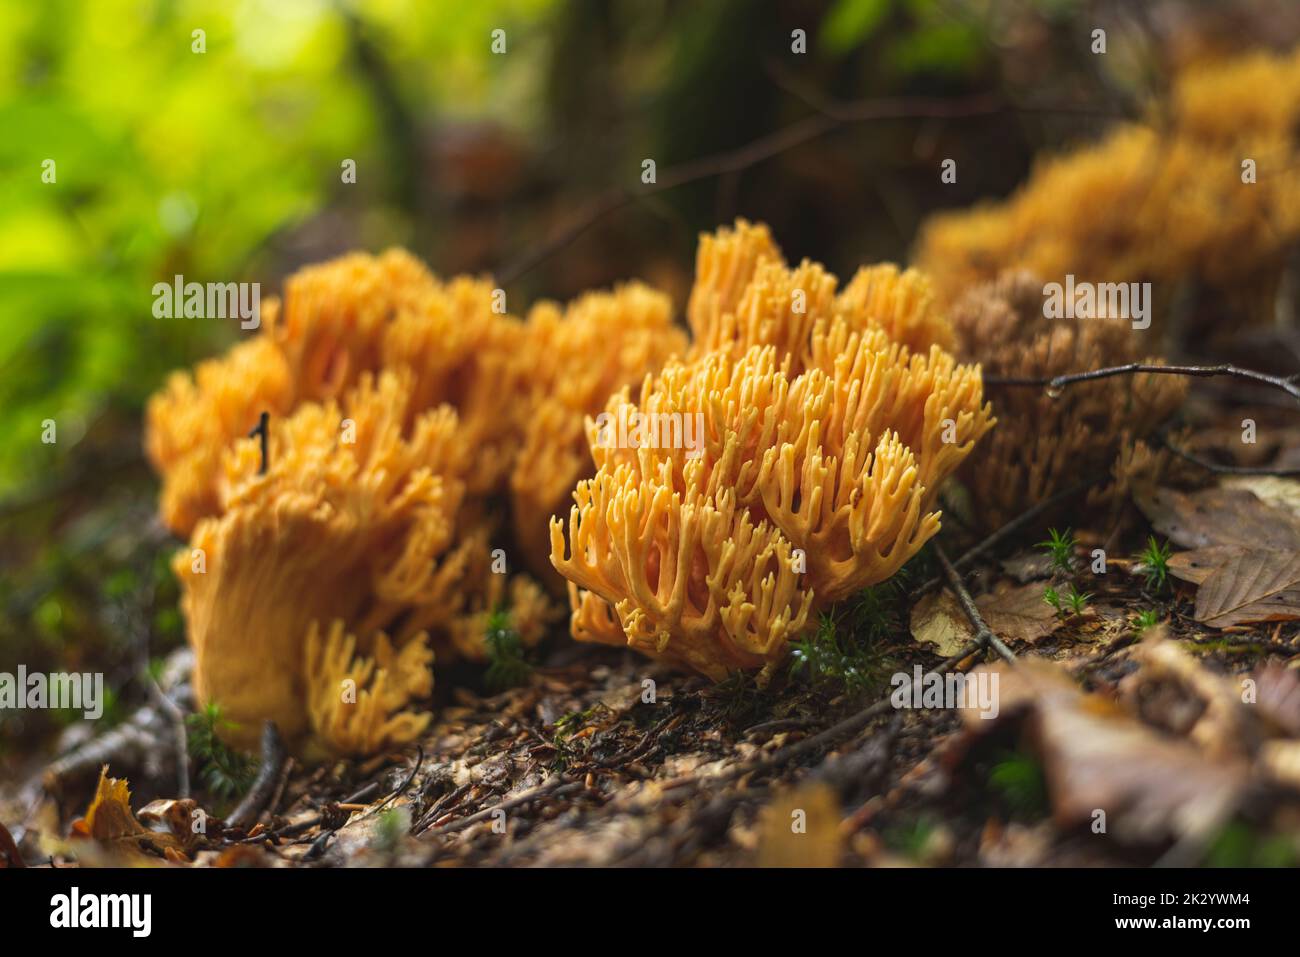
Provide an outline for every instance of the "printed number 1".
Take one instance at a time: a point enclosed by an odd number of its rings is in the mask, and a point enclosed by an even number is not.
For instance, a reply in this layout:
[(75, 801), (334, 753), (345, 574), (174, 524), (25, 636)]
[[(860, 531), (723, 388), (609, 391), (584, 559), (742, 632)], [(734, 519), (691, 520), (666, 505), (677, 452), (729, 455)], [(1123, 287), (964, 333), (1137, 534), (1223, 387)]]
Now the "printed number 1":
[(268, 463), (268, 432), (269, 412), (263, 411), (260, 415), (258, 424), (249, 433), (250, 438), (255, 436), (260, 438), (260, 445), (261, 459), (259, 471), (259, 475), (266, 474)]

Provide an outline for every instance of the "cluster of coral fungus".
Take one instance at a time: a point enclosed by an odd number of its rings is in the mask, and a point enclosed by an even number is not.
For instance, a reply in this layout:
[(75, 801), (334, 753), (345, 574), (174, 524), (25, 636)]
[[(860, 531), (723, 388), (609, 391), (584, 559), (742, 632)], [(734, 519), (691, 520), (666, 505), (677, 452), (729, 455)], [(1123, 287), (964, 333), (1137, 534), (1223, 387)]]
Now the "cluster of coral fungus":
[[(464, 278), (441, 282), (405, 252), (353, 255), (300, 271), (286, 282), (283, 301), (264, 305), (260, 334), (189, 374), (177, 372), (148, 406), (146, 448), (162, 479), (162, 518), (191, 545), (176, 555), (200, 701), (219, 703), (241, 743), (254, 742), (263, 719), (274, 719), (286, 738), (341, 753), (365, 753), (410, 740), (428, 723), (411, 705), (432, 691), (432, 656), (483, 658), (488, 617), (501, 609), (524, 644), (538, 641), (556, 611), (543, 589), (513, 568), (502, 545), (545, 542), (547, 520), (591, 466), (582, 453), (583, 416), (597, 411), (610, 392), (638, 379), (685, 345), (665, 297), (636, 284), (585, 297), (566, 309), (541, 303), (526, 322), (510, 317), (491, 282)], [(266, 455), (248, 431), (267, 413)], [(497, 520), (507, 499), (515, 504), (512, 524)]]
[[(1078, 383), (1051, 395), (1042, 387), (1006, 387), (999, 390), (996, 401), (999, 425), (982, 450), (959, 474), (971, 497), (971, 520), (982, 529), (993, 529), (1082, 479), (1097, 478), (1110, 469), (1115, 479), (1097, 498), (1117, 501), (1133, 482), (1152, 481), (1167, 464), (1167, 452), (1152, 453), (1143, 440), (1175, 411), (1186, 394), (1186, 380), (1167, 375), (1145, 374)], [(1144, 354), (1141, 330), (1134, 329), (1129, 316), (1106, 316), (1103, 309), (1071, 318), (1047, 318), (1044, 308), (1044, 282), (1023, 271), (1006, 273), (998, 279), (975, 287), (959, 299), (950, 312), (959, 357), (980, 363), (986, 377), (1043, 382), (1057, 377), (1131, 363), (1160, 364), (1158, 359)]]
[[(939, 530), (938, 490), (993, 424), (982, 374), (1038, 380), (1145, 357), (1128, 316), (1086, 312), (1071, 322), (1045, 319), (1043, 282), (1203, 281), (1224, 289), (1273, 282), (1299, 233), (1300, 53), (1286, 58), (1256, 56), (1180, 79), (1166, 114), (1147, 125), (1123, 124), (1099, 144), (1044, 164), (1009, 202), (936, 218), (922, 234), (918, 272), (884, 265), (862, 268), (845, 287), (816, 262), (790, 267), (764, 227), (742, 223), (702, 239), (687, 315), (691, 338), (675, 326), (668, 297), (639, 283), (584, 296), (565, 307), (542, 302), (522, 321), (506, 313), (503, 293), (485, 279), (439, 280), (405, 252), (350, 256), (298, 272), (266, 307), (258, 336), (170, 381), (148, 406), (147, 452), (163, 478), (162, 517), (190, 545), (176, 556), (201, 702), (218, 701), (248, 743), (268, 717), (291, 739), (358, 754), (411, 740), (428, 720), (413, 705), (431, 692), (433, 656), (482, 658), (488, 618), (504, 608), (522, 642), (538, 641), (553, 611), (546, 589), (568, 587), (575, 638), (626, 646), (711, 676), (776, 665), (816, 611), (894, 573)], [(1161, 375), (1075, 387), (1066, 399), (1008, 388), (998, 411), (1005, 425), (965, 478), (982, 524), (994, 525), (1094, 468), (1131, 473), (1143, 447), (1127, 444), (1158, 425), (1182, 398), (1182, 383)], [(247, 434), (266, 415), (265, 447)], [(514, 572), (516, 556), (534, 579)]]
[[(937, 490), (993, 423), (977, 366), (960, 366), (949, 351), (956, 339), (921, 274), (884, 265), (862, 269), (844, 289), (817, 263), (789, 267), (765, 229), (743, 223), (703, 238), (687, 314), (694, 340), (675, 326), (667, 296), (638, 284), (586, 295), (565, 307), (542, 302), (522, 321), (505, 314), (502, 292), (483, 279), (438, 280), (405, 252), (350, 256), (299, 272), (265, 309), (260, 334), (188, 374), (178, 372), (148, 406), (147, 450), (163, 479), (162, 516), (190, 545), (176, 556), (201, 702), (218, 701), (246, 744), (270, 718), (288, 738), (340, 753), (366, 753), (413, 739), (429, 720), (414, 705), (431, 692), (433, 656), (483, 658), (488, 615), (504, 608), (524, 643), (539, 639), (554, 611), (543, 587), (507, 566), (516, 557), (545, 584), (570, 590), (574, 637), (626, 645), (713, 676), (777, 663), (816, 610), (896, 572), (938, 529)], [(632, 419), (672, 425), (666, 442), (610, 425)], [(266, 415), (265, 447), (248, 433)]]
[[(687, 355), (645, 378), (637, 398), (626, 388), (610, 397), (603, 416), (588, 422), (588, 438), (597, 473), (578, 484), (569, 518), (551, 521), (552, 563), (569, 580), (575, 638), (624, 645), (720, 679), (733, 669), (774, 665), (816, 610), (895, 573), (938, 529), (937, 490), (993, 423), (977, 366), (961, 366), (943, 346), (953, 341), (953, 331), (937, 313), (925, 278), (887, 266), (864, 269), (840, 292), (835, 277), (813, 262), (789, 268), (764, 228), (742, 223), (702, 240), (687, 316), (695, 339)], [(615, 441), (615, 423), (639, 422), (640, 442)], [(663, 441), (689, 435), (694, 441)]]
[(1176, 79), (1169, 101), (1144, 124), (1120, 124), (1099, 143), (1041, 163), (1026, 184), (1007, 201), (934, 217), (922, 231), (916, 264), (931, 274), (942, 299), (950, 305), (974, 284), (995, 279), (1006, 270), (1025, 268), (1046, 281), (1063, 281), (1068, 274), (1085, 281), (1152, 281), (1167, 304), (1183, 284), (1193, 280), (1218, 293), (1223, 300), (1243, 310), (1258, 310), (1260, 289), (1270, 304), (1288, 254), (1300, 237), (1300, 179), (1295, 175), (1300, 156), (1300, 53), (1281, 56), (1259, 53), (1186, 72)]

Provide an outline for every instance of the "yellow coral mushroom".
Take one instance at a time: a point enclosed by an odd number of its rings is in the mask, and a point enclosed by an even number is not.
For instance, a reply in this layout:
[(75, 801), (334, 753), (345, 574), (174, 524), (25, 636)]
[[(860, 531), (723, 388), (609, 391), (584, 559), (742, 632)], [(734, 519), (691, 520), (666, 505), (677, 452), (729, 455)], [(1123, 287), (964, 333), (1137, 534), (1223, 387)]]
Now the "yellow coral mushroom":
[[(658, 473), (642, 476), (625, 464), (579, 484), (569, 523), (571, 549), (567, 559), (562, 520), (552, 519), (553, 560), (565, 577), (615, 608), (627, 646), (720, 679), (733, 669), (760, 666), (778, 655), (787, 640), (797, 635), (806, 624), (813, 594), (799, 590), (790, 542), (768, 522), (755, 522), (730, 492), (711, 499), (694, 486), (683, 492), (674, 490), (671, 463), (665, 460)], [(687, 468), (695, 472), (702, 466), (696, 461)]]
[(686, 314), (694, 336), (690, 356), (696, 357), (724, 349), (736, 357), (754, 345), (774, 345), (790, 362), (789, 370), (796, 373), (807, 365), (811, 338), (818, 324), (840, 319), (850, 331), (878, 328), (894, 341), (920, 353), (935, 345), (948, 349), (952, 347), (952, 331), (938, 309), (928, 277), (914, 269), (902, 270), (890, 263), (861, 268), (850, 283), (840, 291), (837, 278), (818, 263), (807, 260), (791, 269), (765, 227), (738, 220), (734, 228), (703, 236), (697, 254), (697, 275)]
[[(415, 413), (410, 407), (410, 377), (385, 372), (377, 382), (366, 375), (340, 403), (309, 404), (271, 426), (268, 469), (262, 474), (258, 445), (245, 439), (227, 456), (222, 515), (200, 521), (188, 549), (173, 562), (184, 589), (182, 603), (196, 655), (195, 689), (200, 702), (217, 701), (238, 726), (238, 743), (252, 744), (263, 719), (274, 719), (289, 741), (313, 735), (333, 751), (408, 740), (421, 722), (401, 717), (403, 707), (429, 691), (425, 627), (445, 621), (458, 607), (462, 574), (470, 558), (465, 545), (455, 545), (455, 516), (464, 492), (465, 450), (456, 439), (456, 413), (447, 407)], [(341, 662), (354, 649), (332, 630), (321, 647), (318, 628), (332, 628), (345, 621), (361, 653), (356, 662)], [(350, 690), (339, 685), (344, 672), (355, 681), (352, 711), (326, 703)], [(380, 632), (391, 628), (396, 650)]]
[(402, 250), (390, 250), (378, 256), (354, 253), (300, 270), (286, 280), (283, 304), (273, 303), (264, 316), (265, 335), (277, 344), (291, 367), (298, 401), (317, 401), (339, 397), (365, 373), (378, 369), (385, 335), (391, 323), (404, 314), (415, 309), (439, 292), (439, 284), (419, 260)]
[[(1153, 469), (1162, 464), (1144, 451), (1135, 459), (1133, 441), (1147, 435), (1176, 409), (1186, 394), (1186, 380), (1168, 375), (1140, 375), (1078, 384), (1052, 397), (1039, 388), (1006, 388), (998, 394), (999, 427), (980, 456), (960, 473), (971, 495), (973, 520), (981, 527), (994, 528), (1088, 474), (1097, 473), (1118, 459), (1126, 460), (1126, 475), (1139, 459), (1144, 469)], [(1024, 271), (1005, 274), (994, 282), (975, 287), (958, 301), (950, 313), (962, 358), (980, 362), (989, 375), (1038, 380), (1133, 362), (1157, 362), (1144, 354), (1141, 335), (1125, 317), (1086, 316), (1072, 320), (1044, 318), (1042, 281)]]
[(412, 375), (412, 407), (419, 410), (447, 403), (456, 408), (463, 437), (481, 451), (464, 477), (472, 494), (485, 495), (501, 489), (513, 463), (524, 367), (519, 358), (523, 325), (498, 308), (497, 290), (487, 281), (461, 277), (442, 283), (408, 253), (396, 249), (377, 256), (354, 254), (300, 270), (286, 281), (284, 302), (267, 301), (259, 335), (234, 347), (225, 358), (201, 363), (193, 378), (179, 373), (148, 403), (146, 449), (163, 479), (162, 510), (164, 521), (179, 534), (188, 535), (199, 518), (217, 514), (221, 455), (255, 426), (262, 411), (284, 416), (303, 403), (339, 398), (369, 372), (408, 370)]
[(525, 344), (523, 324), (505, 312), (500, 292), (487, 280), (457, 276), (397, 315), (385, 328), (379, 354), (381, 368), (409, 370), (413, 375), (414, 406), (427, 409), (446, 402), (457, 409), (462, 437), (477, 453), (466, 478), (471, 495), (482, 496), (503, 490), (517, 453), (517, 431), (529, 369), (523, 354)]
[[(568, 520), (551, 522), (551, 562), (571, 582), (572, 632), (579, 640), (619, 643), (717, 678), (732, 670), (773, 665), (805, 626), (811, 612), (892, 575), (939, 530), (939, 514), (931, 510), (939, 486), (994, 423), (983, 400), (979, 368), (961, 366), (935, 343), (919, 355), (889, 335), (889, 329), (924, 330), (951, 340), (952, 331), (933, 315), (924, 279), (892, 269), (866, 273), (845, 310), (837, 304), (836, 279), (815, 263), (785, 268), (764, 228), (743, 224), (701, 241), (700, 284), (691, 298), (697, 341), (688, 359), (670, 361), (660, 374), (647, 377), (635, 402), (628, 387), (612, 396), (603, 414), (587, 423), (596, 476), (578, 484)], [(924, 322), (881, 320), (890, 316), (924, 316)]]
[(535, 574), (555, 575), (546, 559), (548, 547), (547, 523), (553, 515), (563, 512), (576, 482), (595, 471), (585, 440), (585, 418), (598, 412), (612, 393), (659, 369), (665, 360), (686, 350), (686, 335), (673, 325), (671, 303), (666, 295), (640, 283), (628, 283), (609, 292), (587, 293), (562, 310), (552, 303), (541, 303), (529, 312), (526, 335), (533, 369), (528, 378), (521, 448), (509, 480), (516, 535), (522, 554)]
[(146, 451), (152, 464), (163, 476), (160, 510), (165, 524), (186, 536), (200, 519), (214, 514), (220, 509), (217, 482), (223, 453), (236, 438), (246, 435), (256, 424), (263, 410), (278, 415), (291, 409), (296, 391), (288, 364), (269, 338), (257, 337), (234, 347), (225, 357), (201, 362), (192, 377), (185, 373), (173, 373), (163, 390), (149, 400), (146, 411)]
[[(917, 245), (916, 265), (934, 277), (943, 302), (951, 305), (972, 286), (1015, 268), (1027, 269), (1049, 281), (1063, 281), (1067, 274), (1088, 282), (1206, 283), (1250, 316), (1271, 300), (1288, 252), (1300, 235), (1300, 183), (1292, 173), (1300, 159), (1297, 120), (1300, 115), (1300, 52), (1283, 55), (1255, 54), (1186, 72), (1176, 78), (1169, 101), (1145, 124), (1119, 124), (1099, 141), (1037, 164), (1030, 178), (1007, 200), (934, 216), (923, 226)], [(1168, 300), (1173, 290), (1156, 290)]]

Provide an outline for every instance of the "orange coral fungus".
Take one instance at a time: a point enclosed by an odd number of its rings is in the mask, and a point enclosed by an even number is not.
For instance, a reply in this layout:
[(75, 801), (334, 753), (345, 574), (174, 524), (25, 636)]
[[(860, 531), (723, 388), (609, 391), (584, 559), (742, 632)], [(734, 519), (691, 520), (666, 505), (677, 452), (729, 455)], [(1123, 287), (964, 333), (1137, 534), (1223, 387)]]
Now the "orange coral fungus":
[[(178, 374), (150, 404), (146, 443), (163, 480), (163, 516), (172, 529), (191, 536), (190, 549), (177, 557), (191, 641), (197, 652), (196, 686), (203, 701), (218, 701), (251, 742), (262, 719), (275, 718), (289, 738), (312, 739), (335, 751), (360, 753), (410, 739), (424, 723), (406, 708), (429, 691), (430, 656), (484, 659), (489, 622), (505, 620), (525, 646), (539, 642), (555, 613), (549, 598), (533, 581), (508, 573), (494, 502), (508, 492), (525, 561), (549, 574), (545, 525), (577, 481), (593, 471), (583, 424), (615, 390), (635, 383), (687, 346), (666, 297), (638, 283), (582, 297), (563, 310), (543, 303), (523, 323), (504, 313), (504, 294), (485, 279), (438, 280), (407, 252), (391, 251), (380, 256), (352, 255), (302, 270), (286, 281), (283, 302), (268, 301), (259, 335), (187, 376)], [(268, 464), (247, 434), (263, 412), (270, 412)], [(353, 698), (339, 698), (340, 684), (352, 689)]]
[(378, 256), (355, 254), (302, 270), (286, 281), (284, 302), (267, 301), (259, 335), (235, 347), (226, 358), (201, 363), (193, 379), (182, 373), (173, 376), (165, 390), (151, 400), (147, 414), (146, 447), (163, 480), (162, 519), (179, 534), (188, 534), (199, 518), (216, 514), (218, 465), (223, 452), (255, 426), (262, 411), (284, 416), (302, 403), (340, 397), (369, 371), (408, 369), (414, 374), (412, 403), (418, 410), (449, 402), (457, 409), (463, 438), (481, 451), (466, 477), (471, 492), (486, 493), (502, 485), (513, 460), (514, 419), (522, 370), (517, 357), (523, 325), (497, 308), (496, 290), (486, 281), (461, 278), (441, 283), (409, 254), (395, 249)]
[[(588, 427), (588, 440), (598, 468), (595, 477), (579, 483), (567, 524), (551, 521), (552, 564), (572, 583), (573, 633), (579, 639), (621, 643), (718, 678), (733, 670), (778, 662), (813, 611), (894, 574), (939, 528), (939, 515), (931, 510), (939, 486), (993, 424), (976, 367), (960, 366), (936, 344), (920, 355), (890, 338), (888, 323), (873, 319), (873, 307), (903, 315), (907, 297), (860, 293), (859, 312), (847, 315), (836, 306), (835, 278), (812, 262), (790, 271), (775, 258), (765, 228), (743, 225), (702, 241), (700, 277), (706, 287), (692, 293), (693, 324), (710, 348), (697, 347), (690, 361), (670, 361), (660, 374), (647, 377), (636, 403), (625, 388)], [(873, 275), (880, 284), (900, 282), (897, 270)], [(927, 319), (932, 328), (951, 336), (938, 320)], [(790, 306), (803, 291), (802, 309)]]
[[(227, 457), (220, 516), (205, 519), (196, 527), (190, 550), (179, 552), (173, 565), (184, 586), (183, 605), (196, 654), (195, 686), (200, 702), (217, 701), (239, 726), (238, 741), (251, 744), (263, 719), (274, 719), (290, 741), (312, 734), (329, 749), (346, 752), (408, 741), (426, 719), (402, 714), (403, 707), (431, 690), (426, 630), (447, 623), (462, 601), (460, 586), (470, 552), (455, 543), (455, 516), (465, 489), (466, 449), (457, 441), (455, 412), (448, 407), (420, 412), (412, 410), (410, 376), (384, 373), (376, 383), (367, 375), (338, 403), (309, 404), (271, 425), (269, 467), (261, 474), (257, 443), (243, 439)], [(357, 638), (342, 638), (339, 621)], [(393, 628), (393, 645), (379, 631)]]
[(378, 256), (355, 253), (304, 268), (286, 280), (283, 304), (272, 304), (264, 318), (265, 334), (279, 346), (291, 368), (298, 401), (313, 401), (339, 397), (367, 371), (378, 369), (385, 336), (391, 323), (437, 295), (441, 286), (417, 259), (403, 250), (390, 250)]
[(235, 438), (246, 435), (263, 410), (279, 416), (292, 406), (295, 389), (288, 364), (270, 340), (260, 336), (235, 346), (226, 357), (200, 362), (194, 374), (172, 373), (164, 389), (151, 398), (146, 409), (146, 450), (151, 462), (163, 477), (160, 508), (165, 524), (186, 535), (202, 517), (215, 514), (219, 507), (217, 483), (222, 455)]
[(736, 356), (753, 345), (773, 345), (796, 362), (793, 372), (802, 367), (811, 335), (818, 320), (839, 317), (852, 329), (881, 328), (894, 340), (920, 353), (935, 345), (951, 349), (952, 331), (936, 309), (928, 278), (915, 270), (901, 271), (891, 263), (862, 268), (841, 292), (836, 278), (820, 265), (806, 260), (794, 269), (789, 268), (766, 227), (738, 220), (735, 227), (701, 237), (696, 263), (696, 279), (686, 313), (694, 336), (693, 357), (724, 348)]
[(1255, 54), (1178, 76), (1167, 107), (1147, 125), (1121, 124), (1097, 143), (1038, 164), (1028, 181), (1009, 200), (936, 216), (924, 225), (918, 244), (917, 264), (934, 277), (945, 301), (951, 304), (973, 284), (993, 280), (1006, 269), (1025, 268), (1049, 281), (1063, 281), (1068, 274), (1088, 282), (1202, 282), (1221, 291), (1230, 302), (1275, 288), (1288, 251), (1300, 237), (1300, 186), (1290, 173), (1300, 158), (1297, 123), (1300, 112), (1300, 51), (1281, 56)]
[[(1185, 380), (1165, 375), (1142, 375), (1078, 384), (1054, 397), (1037, 388), (1005, 388), (997, 396), (999, 426), (980, 456), (960, 473), (972, 497), (972, 516), (980, 527), (994, 528), (1088, 474), (1098, 473), (1118, 459), (1123, 466), (1122, 483), (1136, 468), (1157, 469), (1161, 462), (1131, 444), (1153, 430), (1177, 408), (1186, 393)], [(1141, 336), (1124, 317), (1081, 317), (1071, 320), (1045, 318), (1043, 283), (1026, 272), (1008, 273), (996, 281), (975, 287), (954, 306), (951, 316), (962, 358), (981, 362), (986, 374), (1016, 378), (1045, 379), (1112, 365), (1157, 361), (1143, 355)]]
[(547, 559), (549, 518), (562, 512), (576, 482), (595, 471), (585, 440), (584, 418), (601, 410), (610, 394), (658, 369), (668, 357), (686, 351), (686, 335), (673, 325), (669, 297), (640, 283), (629, 283), (610, 292), (590, 292), (561, 309), (548, 302), (531, 309), (527, 324), (529, 359), (536, 366), (529, 376), (522, 433), (522, 445), (509, 482), (516, 535), (523, 556), (535, 573), (554, 576)]

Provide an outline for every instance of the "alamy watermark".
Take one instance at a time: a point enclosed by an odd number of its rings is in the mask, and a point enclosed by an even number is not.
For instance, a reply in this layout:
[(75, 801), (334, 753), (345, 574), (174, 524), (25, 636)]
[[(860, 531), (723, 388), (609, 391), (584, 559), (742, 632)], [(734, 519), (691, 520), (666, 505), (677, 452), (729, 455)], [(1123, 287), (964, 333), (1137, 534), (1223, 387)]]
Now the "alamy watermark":
[(85, 719), (96, 720), (102, 716), (104, 704), (103, 673), (69, 673), (63, 672), (47, 674), (35, 672), (29, 674), (25, 665), (19, 665), (16, 673), (0, 672), (0, 712), (19, 710), (81, 710)]
[(150, 893), (82, 893), (78, 886), (72, 886), (68, 894), (54, 894), (50, 900), (51, 912), (49, 920), (51, 928), (64, 929), (91, 928), (121, 928), (131, 930), (133, 938), (150, 937), (152, 901)]
[(153, 314), (156, 318), (238, 318), (242, 329), (257, 329), (260, 325), (260, 283), (211, 282), (207, 283), (187, 282), (177, 273), (172, 283), (160, 282), (154, 284), (152, 291), (154, 297)]
[(895, 709), (976, 709), (982, 719), (995, 719), (999, 713), (998, 696), (999, 673), (983, 670), (970, 673), (950, 672), (943, 674), (925, 671), (920, 665), (916, 665), (911, 675), (905, 672), (894, 673), (890, 682), (894, 689), (889, 700)]
[(1130, 319), (1134, 330), (1144, 330), (1151, 325), (1151, 282), (1105, 283), (1077, 282), (1073, 274), (1067, 274), (1065, 284), (1050, 282), (1043, 286), (1044, 301), (1043, 314), (1048, 319)]
[(703, 452), (705, 423), (702, 412), (643, 413), (623, 405), (616, 416), (608, 412), (600, 413), (596, 419), (596, 446), (602, 448), (659, 448), (686, 449), (688, 458), (698, 458)]

